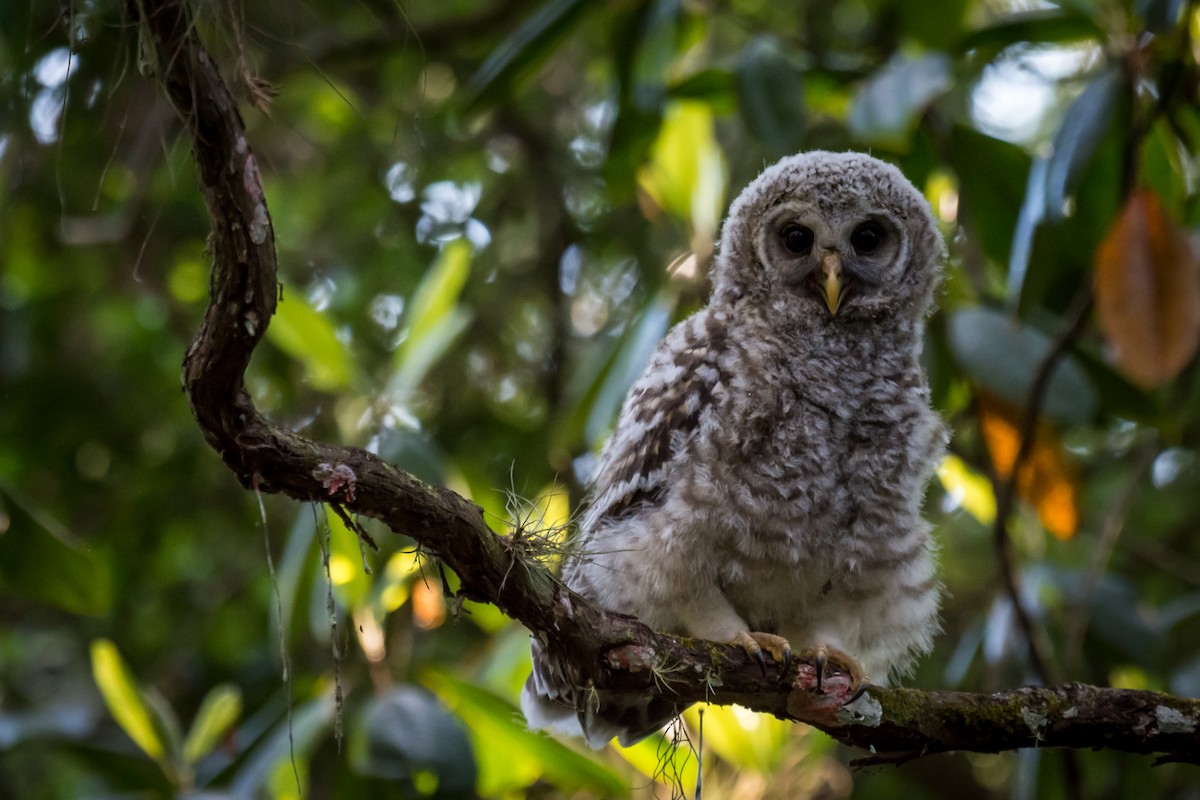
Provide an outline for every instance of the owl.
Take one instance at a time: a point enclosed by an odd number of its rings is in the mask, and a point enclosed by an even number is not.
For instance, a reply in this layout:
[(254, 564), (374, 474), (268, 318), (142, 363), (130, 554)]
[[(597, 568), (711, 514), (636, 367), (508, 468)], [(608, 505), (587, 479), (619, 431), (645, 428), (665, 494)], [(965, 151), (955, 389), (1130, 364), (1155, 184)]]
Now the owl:
[[(923, 334), (946, 250), (925, 199), (895, 167), (864, 154), (818, 151), (789, 156), (763, 171), (736, 199), (722, 228), (709, 304), (671, 329), (630, 391), (606, 447), (562, 579), (571, 589), (609, 610), (634, 615), (655, 630), (738, 645), (765, 666), (768, 657), (786, 668), (794, 654), (815, 664), (819, 681), (832, 670), (842, 671), (855, 689), (904, 674), (933, 643), (940, 592), (930, 527), (920, 514), (924, 491), (946, 443), (945, 427), (933, 409), (922, 365)], [(532, 674), (522, 692), (522, 709), (530, 726), (583, 735), (598, 748), (615, 736), (629, 745), (664, 725), (680, 711), (666, 696), (607, 703), (577, 685), (535, 638)]]

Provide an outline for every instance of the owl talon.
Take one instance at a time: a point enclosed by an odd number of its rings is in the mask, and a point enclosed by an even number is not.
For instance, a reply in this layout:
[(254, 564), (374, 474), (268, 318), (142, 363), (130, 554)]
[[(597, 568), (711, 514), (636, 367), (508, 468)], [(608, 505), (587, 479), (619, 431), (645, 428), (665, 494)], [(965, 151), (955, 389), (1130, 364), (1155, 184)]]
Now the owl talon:
[(815, 691), (819, 694), (823, 693), (826, 671), (831, 666), (848, 677), (850, 682), (849, 690), (851, 694), (850, 702), (859, 697), (866, 688), (869, 682), (863, 669), (853, 657), (838, 649), (823, 644), (815, 647), (805, 648), (800, 654), (800, 659), (813, 663), (816, 673)]
[(843, 703), (842, 706), (847, 706), (852, 704), (862, 696), (866, 692), (869, 687), (869, 683), (864, 680), (864, 681), (848, 700)]
[(761, 668), (763, 676), (767, 675), (766, 660), (763, 651), (769, 653), (773, 661), (782, 665), (785, 675), (792, 660), (790, 644), (782, 637), (773, 634), (760, 632), (741, 632), (735, 636), (731, 643), (740, 646), (746, 653), (757, 661)]

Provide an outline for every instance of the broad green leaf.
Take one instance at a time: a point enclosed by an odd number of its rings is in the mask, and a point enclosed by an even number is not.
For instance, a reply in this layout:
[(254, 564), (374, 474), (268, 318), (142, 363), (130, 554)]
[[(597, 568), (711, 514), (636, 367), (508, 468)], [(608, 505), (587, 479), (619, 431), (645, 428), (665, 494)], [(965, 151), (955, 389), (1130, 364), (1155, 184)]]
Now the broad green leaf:
[(796, 151), (803, 142), (805, 130), (804, 76), (802, 71), (787, 54), (774, 36), (762, 35), (750, 41), (741, 52), (736, 70), (737, 92), (742, 117), (750, 131), (763, 143), (770, 157), (778, 158)]
[(241, 691), (233, 684), (225, 683), (212, 688), (204, 698), (183, 744), (183, 757), (187, 764), (195, 764), (212, 750), (229, 729), (235, 724), (241, 713), (242, 705)]
[(91, 655), (93, 678), (112, 716), (131, 739), (151, 758), (162, 763), (166, 755), (166, 745), (153, 719), (153, 715), (136, 683), (136, 679), (122, 658), (114, 643), (105, 639), (97, 639), (91, 643)]
[(544, 4), (493, 50), (467, 84), (468, 106), (478, 106), (492, 103), (503, 98), (521, 78), (531, 72), (550, 55), (559, 39), (578, 23), (591, 4), (583, 0), (551, 0)]
[(474, 749), (479, 762), (479, 794), (485, 797), (500, 796), (523, 788), (542, 778), (568, 792), (585, 790), (609, 794), (626, 794), (627, 788), (624, 781), (609, 768), (578, 753), (544, 734), (531, 732), (526, 729), (515, 706), (485, 690), (461, 681), (442, 671), (430, 671), (423, 676), (422, 682), (443, 700), (469, 726)]
[(58, 607), (74, 613), (101, 617), (111, 610), (113, 590), (111, 568), (100, 552), (81, 543), (60, 523), (38, 508), (7, 482), (0, 480), (0, 497), (9, 500), (9, 515), (8, 528), (0, 531), (0, 585), (26, 598)]
[(362, 773), (407, 785), (418, 794), (430, 794), (427, 789), (435, 788), (437, 798), (475, 798), (477, 768), (470, 741), (461, 721), (449, 713), (436, 698), (424, 690), (411, 686), (401, 686), (370, 698), (360, 714), (351, 745), (352, 758)]
[[(991, 393), (1020, 408), (1026, 405), (1035, 374), (1052, 345), (1049, 337), (1003, 312), (981, 307), (971, 307), (952, 312), (947, 323), (948, 342), (956, 362), (971, 380)], [(1051, 419), (1080, 424), (1092, 423), (1097, 408), (1097, 397), (1088, 377), (1070, 354), (1060, 359), (1050, 378), (1041, 412)]]
[(405, 328), (404, 340), (395, 353), (393, 364), (395, 372), (392, 382), (393, 387), (412, 389), (418, 386), (429, 370), (446, 352), (454, 341), (466, 328), (471, 318), (470, 311), (459, 306), (458, 302), (469, 275), (473, 248), (469, 242), (462, 238), (449, 241), (443, 248), (437, 260), (424, 277), (414, 293), (410, 303), (411, 315)]
[(950, 159), (958, 180), (961, 208), (964, 221), (977, 236), (979, 245), (987, 256), (999, 264), (1009, 263), (1019, 210), (1022, 206), (1031, 159), (1020, 147), (986, 135), (966, 126), (958, 125), (952, 129), (950, 143)]
[(1143, 141), (1140, 157), (1140, 175), (1145, 184), (1159, 195), (1166, 207), (1173, 211), (1183, 208), (1188, 196), (1187, 168), (1183, 160), (1190, 157), (1167, 120), (1160, 119), (1153, 125)]
[(958, 48), (962, 52), (978, 51), (982, 61), (988, 61), (1001, 51), (1014, 44), (1037, 43), (1061, 43), (1100, 38), (1105, 34), (1090, 17), (1073, 11), (1061, 9), (1041, 9), (1005, 16), (998, 22), (970, 33), (962, 40)]
[(659, 207), (686, 223), (694, 233), (710, 241), (715, 238), (724, 206), (726, 177), (724, 158), (715, 137), (712, 112), (706, 105), (694, 102), (673, 102), (668, 107), (657, 139), (652, 149), (650, 162), (639, 172), (639, 184)]
[(1122, 80), (1118, 69), (1114, 67), (1102, 71), (1072, 103), (1055, 137), (1046, 169), (1045, 184), (1045, 217), (1049, 220), (1061, 219), (1064, 215), (1065, 200), (1076, 187), (1084, 171), (1108, 130), (1113, 114)]
[(296, 705), (289, 716), (281, 716), (233, 773), (229, 786), (230, 793), (236, 797), (257, 797), (259, 790), (270, 783), (275, 784), (289, 796), (295, 796), (296, 788), (292, 764), (293, 755), (304, 784), (308, 756), (332, 726), (335, 714), (334, 688), (330, 686), (322, 695)]
[(350, 352), (337, 337), (333, 326), (326, 315), (316, 310), (302, 297), (293, 292), (285, 294), (267, 330), (267, 338), (274, 345), (304, 365), (308, 382), (317, 390), (333, 392), (349, 388), (355, 372), (355, 363)]
[(642, 6), (643, 12), (635, 19), (639, 30), (635, 46), (629, 49), (629, 60), (627, 66), (629, 86), (628, 91), (633, 104), (642, 111), (655, 112), (662, 106), (666, 96), (666, 79), (676, 55), (681, 8), (681, 0), (650, 0)]
[(673, 292), (665, 291), (659, 294), (654, 301), (642, 314), (639, 320), (627, 330), (614, 357), (614, 363), (602, 375), (595, 389), (594, 400), (586, 404), (587, 414), (584, 430), (586, 441), (597, 446), (608, 434), (623, 400), (629, 388), (645, 368), (658, 344), (667, 331), (677, 298)]
[(933, 102), (952, 87), (953, 83), (950, 59), (944, 53), (931, 53), (918, 58), (896, 57), (860, 87), (851, 107), (848, 123), (850, 129), (860, 142), (907, 151), (910, 136), (920, 117)]

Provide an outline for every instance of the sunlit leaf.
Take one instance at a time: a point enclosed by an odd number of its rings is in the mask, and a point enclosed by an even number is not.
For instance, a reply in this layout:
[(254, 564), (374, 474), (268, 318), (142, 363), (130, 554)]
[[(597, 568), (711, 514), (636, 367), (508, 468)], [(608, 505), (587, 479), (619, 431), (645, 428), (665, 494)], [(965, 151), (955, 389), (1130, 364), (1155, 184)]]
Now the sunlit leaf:
[(370, 591), (373, 579), (368, 572), (370, 565), (369, 547), (362, 542), (357, 534), (348, 528), (337, 513), (326, 505), (325, 513), (330, 535), (329, 560), (329, 573), (335, 595), (348, 610), (354, 611), (365, 601)]
[(114, 643), (105, 639), (97, 639), (91, 643), (91, 655), (93, 678), (112, 716), (135, 744), (154, 760), (162, 762), (166, 754), (166, 746), (154, 722), (152, 713), (137, 685), (136, 680), (121, 656)]
[(437, 260), (423, 278), (410, 301), (411, 315), (406, 326), (403, 342), (395, 352), (393, 386), (415, 388), (435, 363), (441, 358), (469, 323), (471, 315), (468, 310), (459, 306), (458, 302), (469, 275), (473, 249), (469, 242), (462, 238), (453, 240), (445, 245)]
[(932, 102), (950, 89), (953, 83), (950, 59), (943, 53), (931, 53), (917, 58), (897, 57), (873, 76), (861, 87), (854, 100), (848, 120), (849, 128), (859, 140), (865, 143), (901, 149), (907, 149), (909, 136), (917, 121)]
[[(1033, 446), (1018, 472), (1016, 487), (1018, 494), (1035, 509), (1043, 526), (1059, 539), (1069, 539), (1075, 534), (1079, 522), (1078, 481), (1077, 470), (1053, 428), (1044, 423), (1035, 426)], [(982, 393), (978, 399), (979, 426), (996, 474), (1006, 481), (1012, 474), (1018, 453), (1023, 415), (1016, 408)]]
[(973, 470), (960, 458), (954, 455), (946, 455), (937, 467), (937, 475), (944, 489), (954, 503), (966, 511), (983, 525), (989, 526), (994, 523), (996, 511), (995, 497), (991, 483), (986, 477)]
[(1098, 317), (1117, 367), (1134, 382), (1146, 388), (1162, 385), (1175, 377), (1192, 358), (1200, 341), (1200, 265), (1187, 234), (1170, 219), (1157, 195), (1148, 189), (1133, 192), (1096, 254), (1095, 287)]
[(770, 158), (778, 158), (796, 151), (802, 142), (805, 128), (804, 79), (802, 70), (789, 58), (776, 38), (769, 35), (762, 35), (750, 41), (741, 52), (736, 70), (737, 92), (741, 114), (749, 129), (763, 144)]
[(213, 687), (204, 698), (183, 744), (183, 756), (187, 763), (194, 764), (210, 752), (227, 732), (236, 722), (241, 713), (242, 705), (241, 691), (233, 684), (225, 683)]
[(808, 729), (769, 715), (755, 712), (740, 706), (695, 705), (688, 709), (684, 715), (693, 730), (699, 730), (700, 712), (703, 707), (703, 724), (704, 744), (721, 757), (741, 769), (768, 774), (779, 767), (786, 745), (798, 735), (804, 735)]
[(350, 352), (337, 337), (333, 326), (326, 315), (316, 310), (297, 292), (288, 292), (277, 306), (277, 311), (267, 330), (267, 340), (305, 366), (306, 380), (316, 389), (333, 392), (345, 389), (351, 384), (355, 370), (355, 362)]
[(607, 767), (574, 751), (544, 734), (531, 732), (526, 729), (518, 711), (513, 705), (486, 690), (463, 682), (440, 670), (424, 675), (423, 682), (469, 726), (474, 749), (479, 763), (479, 793), (486, 797), (498, 796), (526, 787), (541, 777), (566, 791), (586, 790), (615, 794), (625, 794), (625, 782)]
[[(1028, 402), (1033, 380), (1052, 345), (1048, 336), (997, 310), (980, 307), (969, 307), (952, 312), (947, 322), (948, 343), (956, 362), (973, 382), (1010, 404), (1022, 407)], [(1041, 412), (1051, 419), (1082, 424), (1091, 422), (1096, 412), (1097, 396), (1087, 375), (1069, 354), (1059, 359), (1048, 383)]]
[(698, 768), (697, 756), (691, 744), (685, 738), (677, 742), (660, 733), (656, 733), (629, 747), (617, 748), (617, 753), (643, 775), (654, 780), (675, 792), (670, 797), (690, 797), (695, 787)]
[(724, 204), (726, 179), (724, 158), (714, 136), (714, 124), (711, 111), (706, 105), (694, 102), (674, 102), (668, 107), (659, 135), (652, 148), (650, 162), (639, 173), (639, 185), (659, 207), (686, 223), (695, 234), (710, 241), (715, 238)]
[(1065, 212), (1065, 200), (1076, 187), (1081, 176), (1109, 128), (1121, 84), (1120, 72), (1114, 67), (1100, 73), (1072, 103), (1055, 137), (1045, 176), (1045, 217), (1049, 220), (1061, 219)]

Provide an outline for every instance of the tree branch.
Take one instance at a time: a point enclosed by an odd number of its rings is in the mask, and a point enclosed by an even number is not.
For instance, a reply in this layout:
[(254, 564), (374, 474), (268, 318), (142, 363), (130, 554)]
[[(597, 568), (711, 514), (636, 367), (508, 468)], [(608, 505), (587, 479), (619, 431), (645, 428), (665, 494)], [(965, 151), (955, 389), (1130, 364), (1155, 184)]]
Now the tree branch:
[(184, 360), (184, 388), (203, 435), (244, 485), (305, 501), (335, 503), (350, 512), (378, 519), (396, 532), (407, 535), (459, 574), (463, 597), (492, 604), (523, 623), (569, 666), (581, 685), (593, 686), (602, 701), (609, 694), (660, 692), (683, 705), (703, 701), (739, 705), (817, 726), (841, 742), (904, 758), (957, 749), (990, 752), (1032, 746), (1107, 747), (1139, 753), (1162, 753), (1171, 760), (1200, 760), (1200, 701), (1155, 693), (1070, 685), (1054, 688), (1029, 688), (990, 695), (875, 688), (846, 708), (848, 685), (838, 676), (826, 681), (825, 694), (815, 694), (813, 666), (795, 663), (787, 674), (765, 673), (739, 648), (656, 633), (632, 618), (603, 610), (568, 590), (528, 554), (519, 535), (499, 536), (487, 527), (481, 509), (448, 489), (429, 486), (363, 450), (312, 441), (273, 424), (259, 413), (245, 389), (242, 376), (275, 308), (277, 287), (274, 235), (259, 175), (235, 101), (196, 35), (187, 4), (178, 0), (126, 0), (140, 33), (142, 70), (157, 77), (190, 134), (200, 182), (212, 222), (212, 280), (206, 317)]

